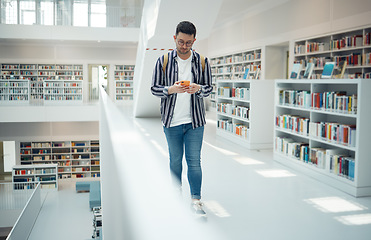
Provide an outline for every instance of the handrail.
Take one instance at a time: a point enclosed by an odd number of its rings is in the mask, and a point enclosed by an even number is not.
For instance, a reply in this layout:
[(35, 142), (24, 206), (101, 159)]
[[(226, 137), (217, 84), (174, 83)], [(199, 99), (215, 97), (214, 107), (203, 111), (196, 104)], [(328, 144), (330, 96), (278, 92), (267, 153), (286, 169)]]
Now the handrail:
[(40, 183), (38, 183), (35, 188), (17, 220), (11, 231), (6, 239), (7, 240), (13, 240), (28, 239), (29, 235), (30, 234), (38, 215), (41, 208), (41, 198), (40, 194), (41, 188)]
[(159, 239), (163, 240), (208, 239), (213, 240), (222, 239), (210, 223), (203, 223), (195, 220), (189, 208), (190, 204), (181, 201), (179, 192), (175, 193), (169, 175), (169, 171), (160, 167), (159, 161), (155, 149), (135, 125), (133, 120), (123, 114), (108, 97), (105, 91), (101, 87), (100, 92), (100, 141), (101, 163), (101, 178), (103, 239), (121, 239), (152, 240)]

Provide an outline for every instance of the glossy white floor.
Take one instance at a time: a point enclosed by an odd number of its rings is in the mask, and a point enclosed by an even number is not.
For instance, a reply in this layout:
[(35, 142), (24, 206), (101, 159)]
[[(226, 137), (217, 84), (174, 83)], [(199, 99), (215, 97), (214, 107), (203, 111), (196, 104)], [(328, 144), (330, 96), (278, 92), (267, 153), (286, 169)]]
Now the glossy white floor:
[[(236, 240), (257, 239), (262, 240), (269, 239), (300, 240), (311, 239), (370, 239), (371, 233), (371, 198), (355, 198), (351, 196), (277, 163), (273, 159), (272, 150), (256, 151), (250, 151), (215, 135), (215, 113), (208, 112), (208, 123), (205, 129), (205, 135), (202, 155), (203, 177), (203, 199), (208, 217), (208, 222), (199, 224), (211, 224), (226, 234), (226, 239)], [(46, 193), (44, 204), (29, 239), (34, 240), (52, 239), (56, 240), (60, 239), (83, 240), (90, 239), (92, 232), (92, 215), (88, 207), (88, 193), (76, 193), (73, 184), (61, 184), (60, 191)], [(167, 168), (167, 148), (161, 124), (159, 119), (135, 119), (139, 130), (143, 132), (158, 150), (162, 165)], [(184, 174), (184, 198), (190, 197), (185, 175)], [(132, 112), (125, 109), (126, 114)]]

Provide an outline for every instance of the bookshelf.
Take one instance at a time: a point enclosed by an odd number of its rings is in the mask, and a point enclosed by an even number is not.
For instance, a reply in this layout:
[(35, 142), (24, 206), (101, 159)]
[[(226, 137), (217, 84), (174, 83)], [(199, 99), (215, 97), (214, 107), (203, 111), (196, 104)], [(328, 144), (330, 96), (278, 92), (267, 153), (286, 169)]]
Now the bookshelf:
[[(17, 165), (13, 166), (12, 173), (12, 180), (14, 184), (15, 189), (24, 189), (25, 187), (28, 189), (33, 187), (37, 185), (28, 184), (24, 185), (24, 183), (36, 183), (41, 182), (41, 189), (58, 189), (57, 172), (57, 164), (36, 164), (34, 165)], [(16, 183), (21, 183), (19, 185)]]
[(320, 79), (323, 68), (326, 62), (336, 62), (337, 67), (341, 60), (347, 60), (347, 65), (344, 78), (348, 78), (352, 79), (357, 78), (362, 78), (369, 79), (371, 76), (371, 48), (370, 39), (371, 27), (366, 28), (354, 29), (347, 31), (339, 32), (307, 39), (296, 40), (294, 44), (294, 63), (302, 63), (302, 70), (301, 75), (303, 75), (306, 64), (310, 61), (316, 64), (311, 78)]
[(34, 142), (20, 142), (20, 161), (21, 165), (46, 164), (57, 164), (58, 168), (58, 179), (81, 178), (90, 178), (100, 177), (100, 161), (99, 140), (88, 140), (86, 141), (56, 141)]
[(0, 95), (0, 104), (25, 103), (44, 103), (57, 102), (70, 103), (82, 102), (83, 98), (82, 90), (83, 82), (83, 65), (67, 64), (4, 64), (1, 64)]
[(371, 196), (371, 177), (370, 173), (371, 165), (368, 148), (371, 144), (371, 126), (369, 122), (371, 109), (370, 102), (371, 81), (367, 79), (320, 79), (311, 80), (276, 80), (275, 89), (275, 118), (276, 116), (274, 135), (274, 159), (283, 164), (303, 172), (310, 176), (356, 197)]
[(83, 81), (81, 80), (45, 80), (43, 83), (43, 87), (44, 103), (59, 102), (59, 103), (64, 102), (62, 103), (67, 102), (76, 103), (76, 101), (82, 102), (83, 98), (83, 90), (82, 92), (83, 86)]
[(217, 105), (216, 109), (217, 129), (217, 135), (227, 138), (227, 139), (250, 149), (257, 149), (272, 148), (273, 132), (273, 119), (274, 85), (274, 81), (264, 80), (218, 80), (217, 85)]
[(0, 104), (9, 103), (16, 104), (25, 103), (29, 103), (29, 98), (30, 88), (28, 80), (13, 79), (9, 79), (7, 80), (0, 80)]
[(135, 66), (133, 65), (115, 65), (115, 69), (114, 73), (115, 79), (115, 97), (116, 101), (129, 100), (133, 100), (133, 92), (134, 84), (133, 86), (134, 70)]
[[(254, 49), (226, 55), (215, 57), (210, 59), (212, 78), (217, 82), (220, 80), (237, 79), (241, 79), (244, 77), (246, 69), (249, 69), (248, 76), (247, 74), (246, 79), (260, 79), (261, 73), (261, 67), (262, 63), (261, 59), (262, 51), (259, 47), (258, 49)], [(213, 91), (210, 96), (211, 106), (216, 108), (217, 104), (216, 93), (217, 92)], [(216, 87), (214, 84), (214, 89)]]

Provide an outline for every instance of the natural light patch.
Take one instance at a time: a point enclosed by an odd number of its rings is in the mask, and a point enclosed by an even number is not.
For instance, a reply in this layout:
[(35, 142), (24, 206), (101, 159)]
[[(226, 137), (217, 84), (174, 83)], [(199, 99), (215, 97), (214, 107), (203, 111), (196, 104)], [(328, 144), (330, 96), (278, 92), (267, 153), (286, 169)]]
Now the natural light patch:
[(304, 200), (307, 202), (313, 205), (320, 210), (324, 212), (330, 212), (334, 213), (343, 212), (355, 211), (359, 211), (367, 209), (367, 208), (362, 206), (358, 204), (356, 204), (346, 200), (339, 197), (327, 197), (323, 198), (316, 198)]
[(217, 147), (209, 143), (204, 141), (205, 144), (213, 148), (221, 153), (225, 154), (226, 155), (236, 155), (238, 154), (231, 151), (226, 150), (222, 148)]
[(204, 204), (208, 210), (215, 214), (217, 216), (222, 218), (226, 217), (230, 217), (231, 215), (216, 201), (210, 200), (212, 201), (204, 201)]
[(271, 178), (289, 177), (291, 177), (296, 176), (296, 175), (286, 170), (258, 170), (260, 171), (256, 171), (256, 172), (264, 177)]
[(335, 217), (335, 219), (346, 225), (362, 225), (371, 224), (371, 214), (360, 214), (358, 215), (351, 215), (347, 216)]
[(257, 165), (264, 164), (263, 162), (247, 157), (235, 156), (237, 157), (233, 157), (234, 160), (243, 165)]
[(168, 157), (168, 152), (164, 150), (162, 146), (158, 144), (155, 140), (151, 140), (151, 142), (160, 153), (165, 156)]

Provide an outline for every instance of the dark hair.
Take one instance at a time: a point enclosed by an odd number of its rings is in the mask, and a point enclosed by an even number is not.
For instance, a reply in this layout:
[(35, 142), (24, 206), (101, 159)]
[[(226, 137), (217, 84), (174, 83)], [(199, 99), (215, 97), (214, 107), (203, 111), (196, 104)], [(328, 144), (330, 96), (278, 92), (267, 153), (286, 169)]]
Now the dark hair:
[(196, 28), (193, 23), (192, 23), (188, 21), (182, 21), (177, 25), (176, 32), (176, 36), (177, 36), (179, 32), (186, 33), (184, 34), (194, 35), (192, 36), (196, 37)]

